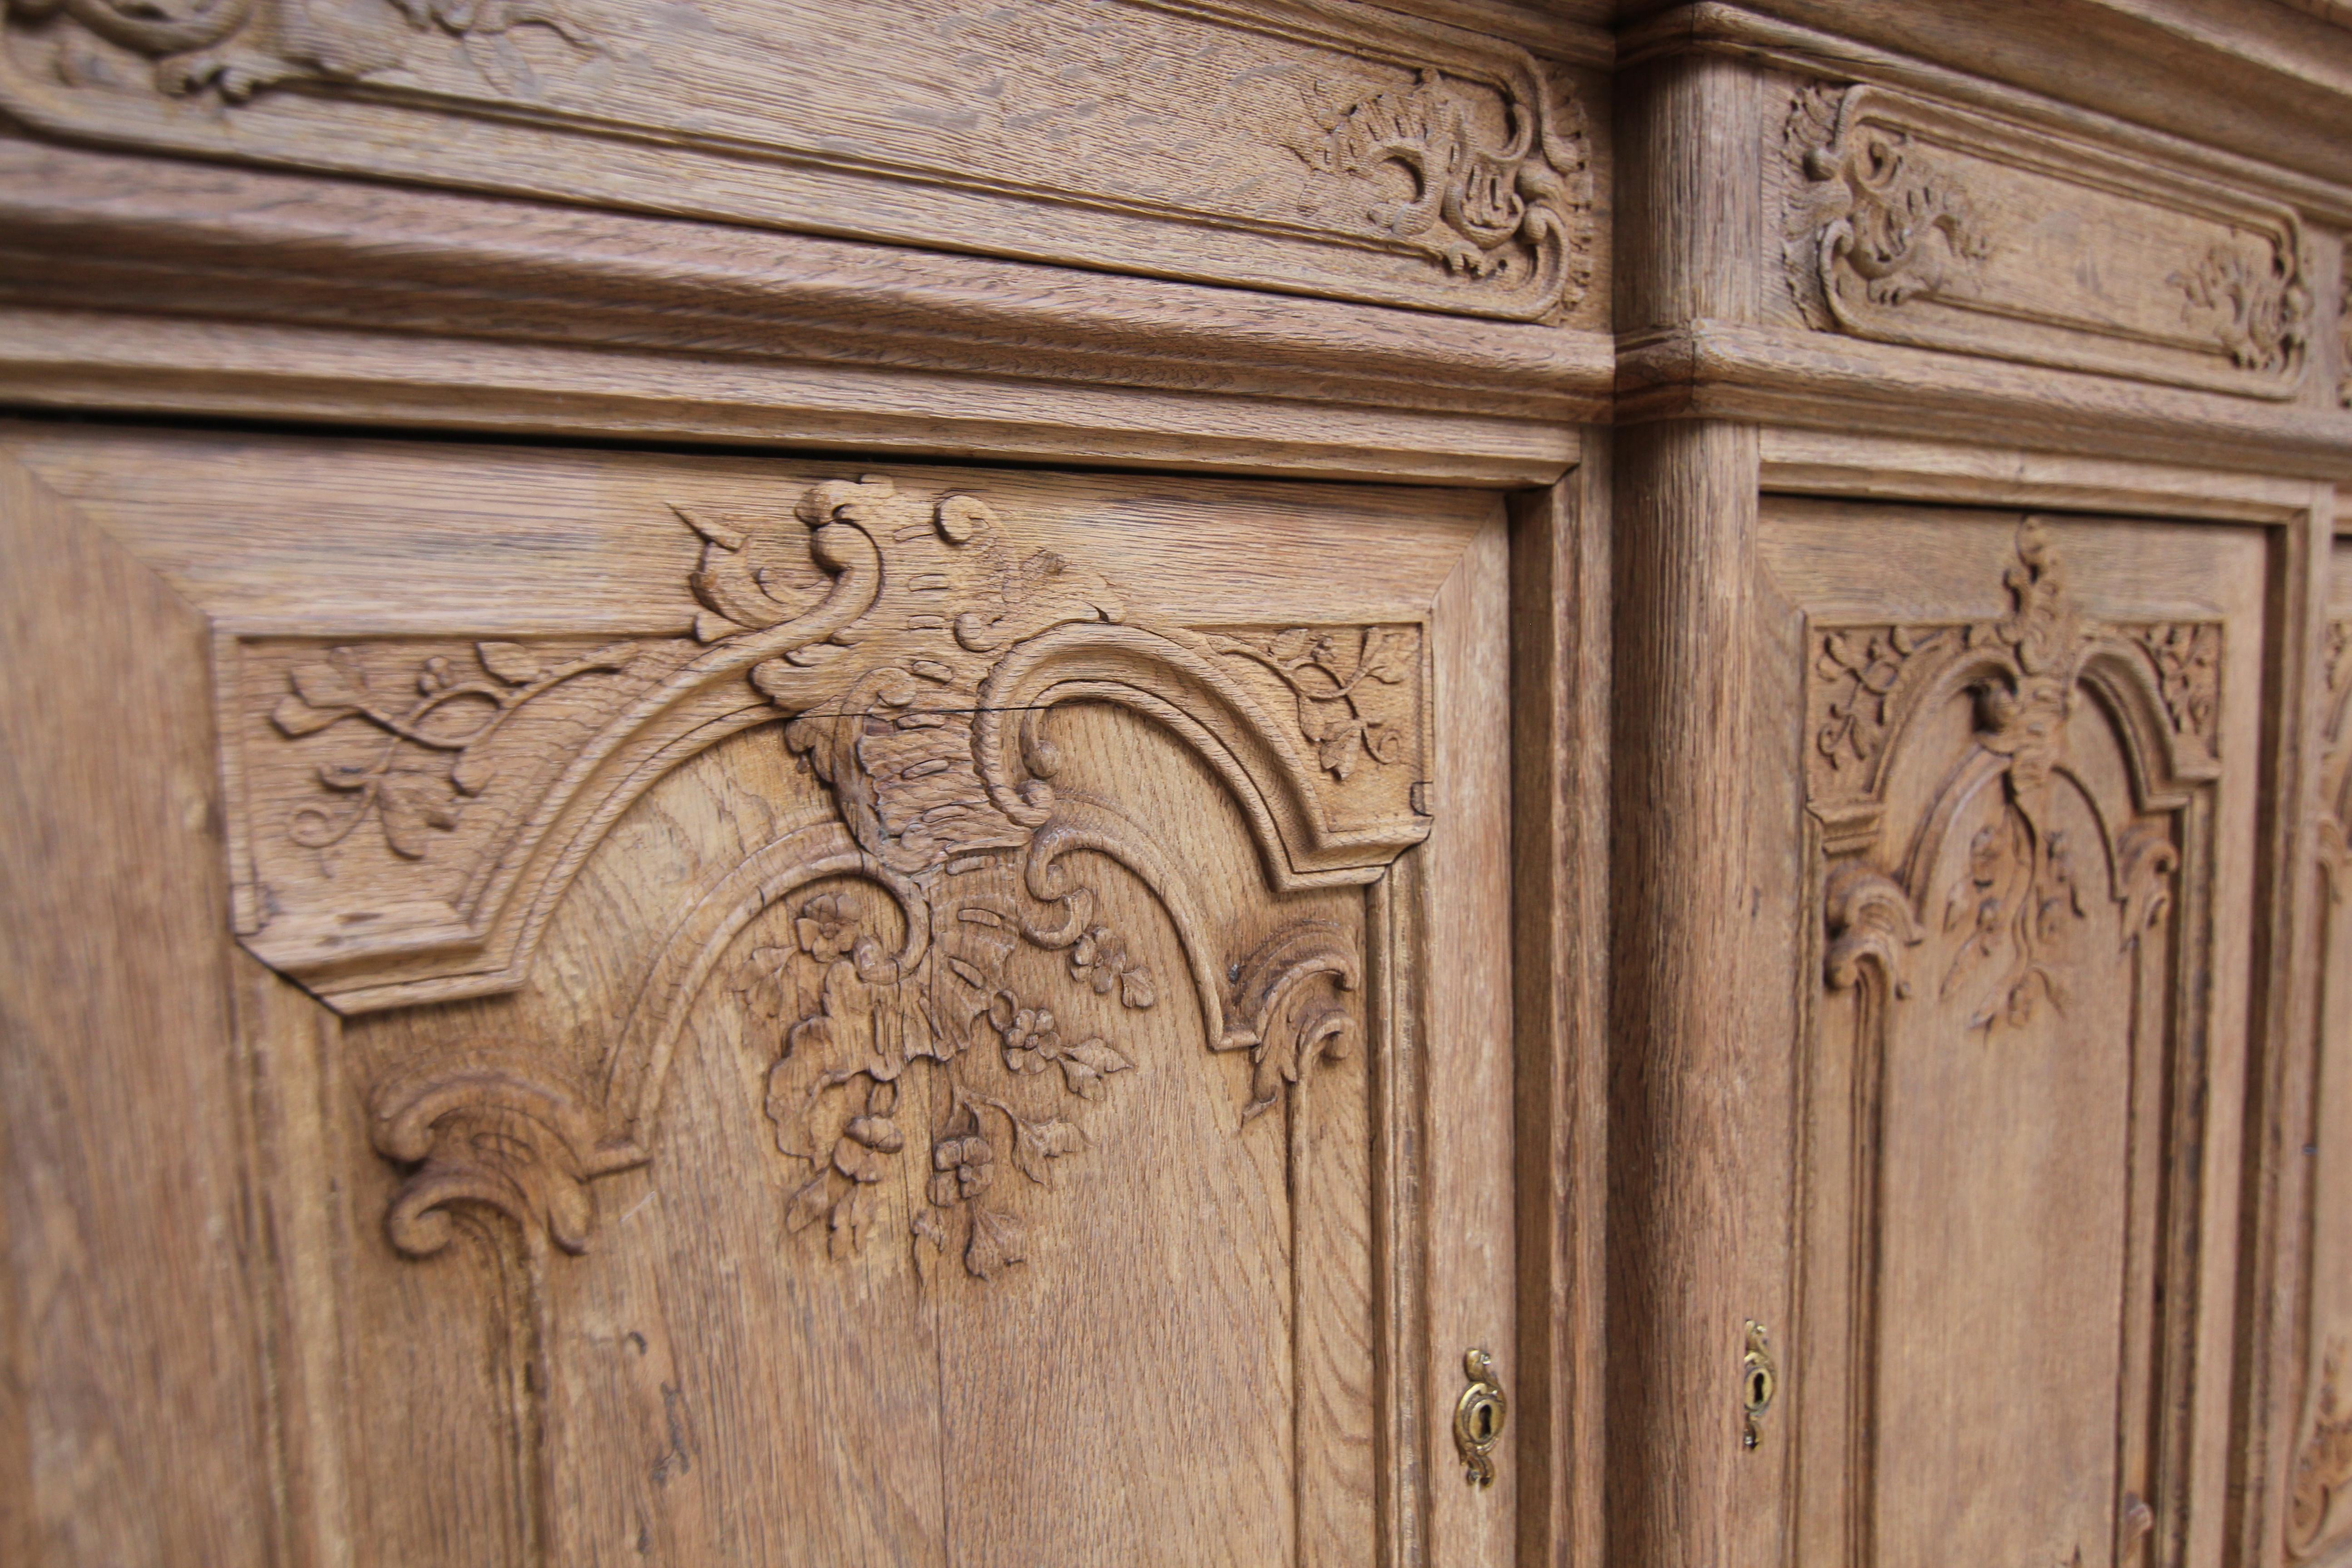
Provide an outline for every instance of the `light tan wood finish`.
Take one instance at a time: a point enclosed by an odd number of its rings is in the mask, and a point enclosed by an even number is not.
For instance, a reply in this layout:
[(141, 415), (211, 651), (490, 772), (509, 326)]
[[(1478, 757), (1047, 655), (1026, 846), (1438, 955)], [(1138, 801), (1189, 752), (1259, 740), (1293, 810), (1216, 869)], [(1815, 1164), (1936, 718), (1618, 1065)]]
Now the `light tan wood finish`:
[[(1516, 1467), (1482, 1489), (1463, 1483), (1449, 1429), (1464, 1349), (1491, 1346), (1514, 1378), (1512, 1079), (1503, 520), (1496, 498), (914, 468), (862, 479), (772, 462), (55, 428), (14, 431), (7, 458), (24, 494), (186, 619), (197, 663), (186, 694), (153, 705), (223, 742), (225, 800), (186, 822), (226, 850), (243, 941), (346, 1016), (252, 973), (234, 1015), (257, 1063), (275, 1248), (229, 1279), (281, 1298), (288, 1373), (277, 1407), (247, 1399), (289, 1443), (275, 1471), (302, 1555), (324, 1561), (1055, 1561), (1083, 1548), (1130, 1561), (1508, 1560)], [(126, 1527), (133, 1516), (88, 1496), (47, 1505), (87, 1529)], [(222, 926), (168, 950), (228, 978)], [(59, 808), (32, 780), (21, 819)]]
[(0, 702), (0, 1563), (309, 1565), (809, 1562), (2342, 1568), (2352, 1562), (2341, 854), (2352, 469), (2352, 25), (2338, 0), (0, 0), (0, 602), (12, 676)]

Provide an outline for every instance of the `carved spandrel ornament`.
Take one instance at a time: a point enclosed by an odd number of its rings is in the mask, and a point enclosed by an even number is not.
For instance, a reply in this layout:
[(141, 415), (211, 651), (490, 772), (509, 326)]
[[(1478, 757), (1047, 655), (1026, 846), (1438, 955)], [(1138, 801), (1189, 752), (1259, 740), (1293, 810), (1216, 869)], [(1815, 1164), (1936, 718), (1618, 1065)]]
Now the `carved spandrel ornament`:
[[(793, 1178), (783, 1228), (820, 1233), (836, 1257), (860, 1250), (883, 1219), (886, 1179), (919, 1191), (909, 1238), (920, 1260), (952, 1255), (982, 1279), (1024, 1259), (1024, 1228), (1003, 1184), (1053, 1187), (1056, 1163), (1089, 1149), (1084, 1108), (1118, 1092), (1136, 1061), (1112, 1018), (1145, 1014), (1173, 994), (1204, 1021), (1206, 1047), (1248, 1058), (1243, 1125), (1273, 1110), (1314, 1063), (1357, 1049), (1362, 1026), (1360, 931), (1299, 917), (1248, 939), (1210, 923), (1182, 859), (1116, 800), (1058, 789), (1055, 710), (1065, 703), (1107, 703), (1155, 721), (1193, 750), (1233, 794), (1276, 889), (1361, 885), (1427, 831), (1427, 636), (1420, 625), (1174, 627), (1136, 612), (1107, 581), (1050, 550), (1021, 550), (992, 506), (972, 494), (911, 495), (875, 477), (816, 484), (782, 513), (675, 509), (703, 546), (680, 599), (692, 636), (573, 647), (509, 640), (425, 646), (265, 642), (247, 679), (281, 681), (248, 732), (245, 774), (276, 782), (247, 828), (275, 837), (276, 866), (314, 865), (313, 897), (404, 877), (479, 891), (534, 852), (570, 867), (658, 773), (720, 736), (768, 722), (822, 784), (835, 820), (792, 831), (706, 889), (653, 958), (611, 1040), (594, 1049), (521, 1044), (404, 1063), (373, 1089), (375, 1145), (410, 1173), (387, 1218), (396, 1246), (421, 1257), (447, 1244), (449, 1203), (487, 1204), (571, 1252), (589, 1246), (593, 1177), (645, 1163), (667, 1061), (695, 1002), (722, 973), (773, 1048), (761, 1109)], [(1185, 973), (1158, 973), (1067, 858), (1080, 851), (1114, 861), (1147, 888), (1176, 934)], [(570, 813), (586, 837), (530, 837)], [(789, 935), (738, 952), (752, 927)], [(535, 931), (562, 879), (538, 892)], [(401, 963), (397, 938), (373, 958)]]
[[(942, 0), (845, 0), (814, 9), (723, 0), (685, 8), (631, 0), (0, 0), (0, 105), (37, 130), (82, 139), (696, 217), (752, 223), (1517, 320), (1559, 321), (1585, 303), (1592, 273), (1591, 153), (1583, 109), (1561, 68), (1478, 34), (1337, 0), (1101, 0), (1089, 5), (960, 8)], [(842, 73), (820, 68), (845, 37), (889, 37)]]
[(1780, 133), (1784, 210), (1782, 268), (1792, 305), (1809, 327), (1878, 342), (2272, 398), (2294, 396), (2306, 366), (2313, 314), (2314, 258), (2297, 214), (2172, 169), (1876, 87), (1811, 83), (1798, 89)]

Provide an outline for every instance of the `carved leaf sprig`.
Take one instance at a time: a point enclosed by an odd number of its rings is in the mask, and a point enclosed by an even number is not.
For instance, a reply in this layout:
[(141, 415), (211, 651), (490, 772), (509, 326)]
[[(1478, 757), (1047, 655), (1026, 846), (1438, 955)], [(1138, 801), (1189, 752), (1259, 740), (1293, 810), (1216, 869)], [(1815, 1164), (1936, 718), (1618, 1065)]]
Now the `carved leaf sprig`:
[(352, 720), (378, 731), (381, 741), (366, 760), (321, 763), (318, 775), (323, 787), (350, 797), (341, 806), (306, 805), (292, 813), (288, 834), (298, 845), (321, 851), (342, 843), (366, 821), (377, 821), (388, 848), (406, 859), (426, 855), (431, 833), (455, 830), (466, 802), (485, 793), (497, 775), (497, 765), (485, 748), (516, 713), (548, 692), (586, 675), (625, 673), (639, 651), (634, 645), (618, 644), (554, 665), (524, 645), (487, 640), (474, 645), (475, 670), (446, 656), (429, 656), (416, 668), (404, 693), (376, 689), (355, 648), (336, 647), (321, 661), (297, 667), (289, 676), (290, 692), (272, 710), (271, 721), (288, 739), (299, 740)]
[(1885, 745), (1897, 686), (1916, 656), (1944, 652), (1956, 639), (1951, 628), (1896, 626), (1873, 628), (1832, 628), (1820, 634), (1814, 672), (1826, 685), (1824, 716), (1814, 735), (1815, 748), (1835, 772), (1874, 761)]
[(2217, 721), (2223, 628), (2217, 623), (2183, 623), (2138, 628), (2134, 637), (2155, 667), (2165, 708), (2175, 732), (2199, 741), (2208, 756), (2218, 754), (2219, 736)]
[(2352, 1402), (2347, 1402), (2341, 1389), (2347, 1347), (2338, 1340), (2327, 1347), (2314, 1410), (2312, 1428), (2296, 1455), (2291, 1485), (2285, 1543), (2291, 1559), (2301, 1561), (2315, 1556), (2322, 1546), (2343, 1531), (2329, 1532), (2326, 1528), (2336, 1500), (2352, 1487)]
[(1251, 660), (1277, 676), (1292, 693), (1300, 734), (1316, 751), (1318, 765), (1344, 783), (1365, 757), (1383, 767), (1405, 759), (1412, 739), (1402, 723), (1367, 710), (1366, 700), (1375, 689), (1399, 687), (1413, 679), (1419, 656), (1419, 636), (1407, 628), (1388, 626), (1321, 630), (1292, 627), (1259, 639), (1213, 634), (1207, 639), (1213, 651)]

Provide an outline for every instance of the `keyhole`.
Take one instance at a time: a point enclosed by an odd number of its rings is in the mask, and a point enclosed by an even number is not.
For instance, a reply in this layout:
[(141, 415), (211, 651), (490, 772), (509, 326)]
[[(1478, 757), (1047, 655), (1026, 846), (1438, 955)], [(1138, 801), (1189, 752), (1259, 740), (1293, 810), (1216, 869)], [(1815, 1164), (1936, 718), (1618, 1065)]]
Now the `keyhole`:
[(1759, 1410), (1768, 1404), (1770, 1394), (1770, 1386), (1768, 1374), (1760, 1367), (1750, 1371), (1748, 1386), (1748, 1404), (1750, 1409)]
[(1474, 1415), (1474, 1430), (1475, 1437), (1481, 1443), (1492, 1441), (1496, 1435), (1496, 1430), (1493, 1406), (1482, 1403), (1476, 1409)]

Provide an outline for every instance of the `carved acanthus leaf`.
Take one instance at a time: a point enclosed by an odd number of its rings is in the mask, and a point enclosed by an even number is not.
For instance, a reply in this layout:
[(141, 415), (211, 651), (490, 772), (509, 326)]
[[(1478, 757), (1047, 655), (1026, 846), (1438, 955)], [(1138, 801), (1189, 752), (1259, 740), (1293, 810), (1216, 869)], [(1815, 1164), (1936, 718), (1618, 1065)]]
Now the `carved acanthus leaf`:
[(1925, 937), (1907, 893), (1895, 880), (1860, 862), (1849, 861), (1832, 869), (1823, 896), (1828, 942), (1824, 969), (1825, 981), (1833, 989), (1853, 989), (1862, 984), (1866, 966), (1877, 968), (1887, 993), (1898, 997), (1910, 995), (1911, 987), (1904, 973), (1904, 949), (1921, 943)]
[(1801, 184), (1788, 216), (1784, 257), (1794, 294), (1815, 327), (1826, 330), (1843, 324), (1844, 300), (1855, 295), (1879, 307), (1898, 307), (1915, 299), (1970, 293), (1992, 247), (1967, 193), (1901, 131), (1862, 119), (1852, 112), (1865, 89), (1815, 84), (1800, 92), (1784, 132), (1784, 147)]
[(511, 1052), (502, 1058), (446, 1067), (428, 1065), (387, 1079), (373, 1095), (373, 1142), (380, 1153), (411, 1168), (386, 1215), (387, 1233), (401, 1252), (418, 1258), (443, 1250), (455, 1234), (445, 1206), (459, 1202), (498, 1209), (530, 1233), (544, 1232), (567, 1252), (586, 1251), (593, 1221), (593, 1201), (584, 1183), (594, 1142), (593, 1121), (575, 1091), (545, 1079), (528, 1053)]
[(1574, 96), (1526, 58), (1499, 87), (1509, 128), (1499, 146), (1481, 140), (1461, 87), (1436, 69), (1421, 69), (1412, 86), (1380, 89), (1327, 105), (1309, 102), (1317, 130), (1286, 143), (1315, 175), (1347, 179), (1355, 195), (1376, 188), (1384, 171), (1400, 174), (1408, 184), (1405, 195), (1367, 204), (1361, 216), (1371, 236), (1408, 247), (1455, 274), (1530, 290), (1558, 311), (1579, 303), (1591, 287), (1590, 233), (1591, 178), (1583, 110)]
[[(598, 45), (551, 0), (366, 0), (356, 5), (330, 6), (318, 0), (5, 0), (5, 21), (12, 29), (79, 27), (87, 40), (99, 40), (152, 61), (155, 88), (173, 98), (212, 93), (229, 104), (242, 103), (266, 89), (288, 83), (355, 83), (402, 68), (414, 36), (431, 32), (455, 39), (488, 80), (504, 88), (510, 71), (498, 47), (512, 30), (531, 26), (561, 38), (583, 54), (594, 53)], [(69, 53), (60, 68), (75, 79)]]

